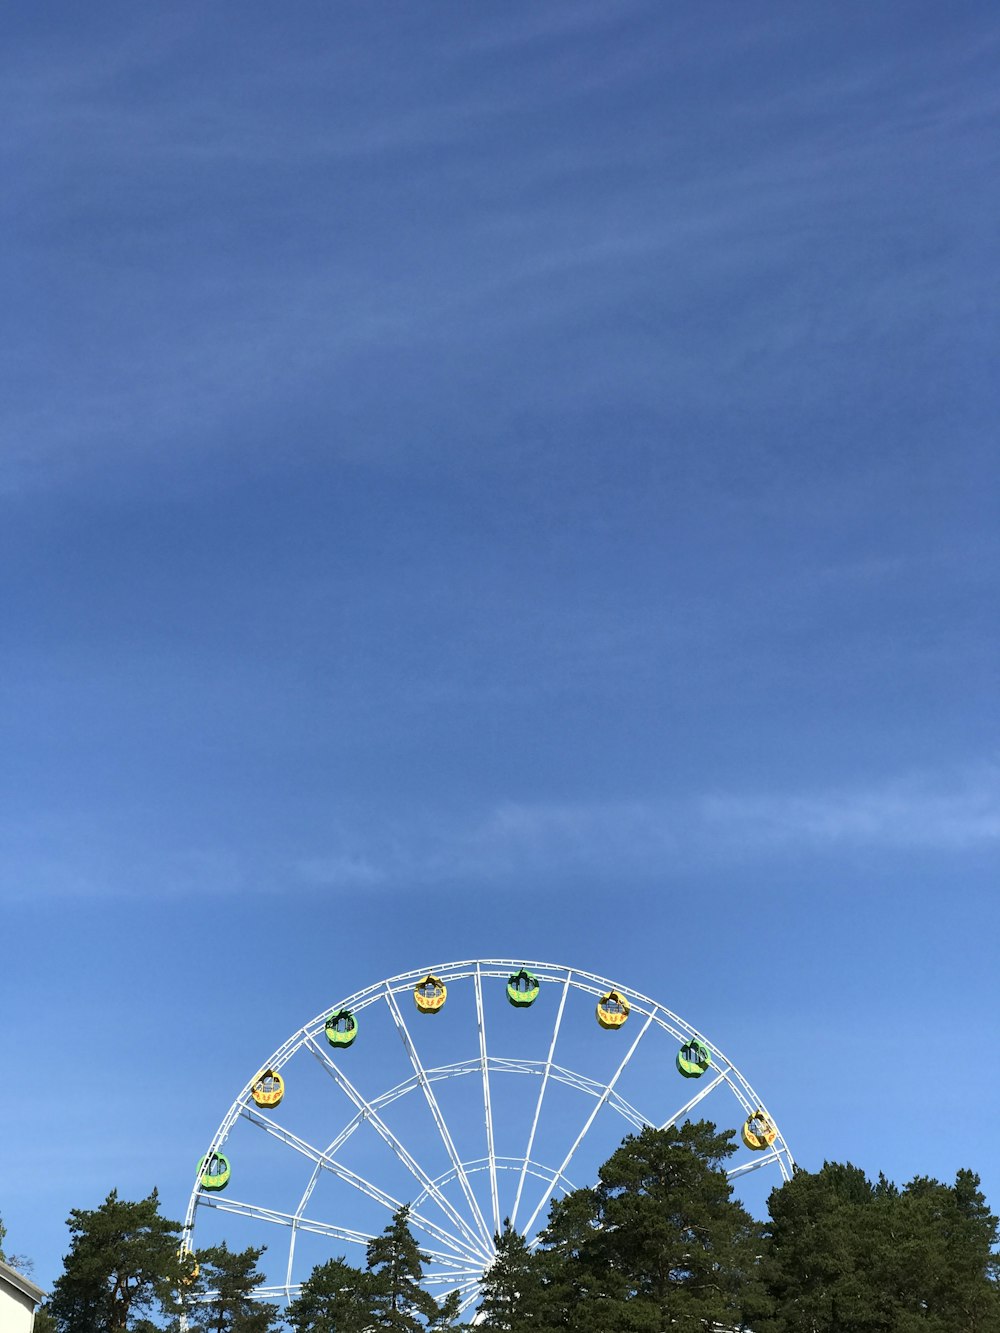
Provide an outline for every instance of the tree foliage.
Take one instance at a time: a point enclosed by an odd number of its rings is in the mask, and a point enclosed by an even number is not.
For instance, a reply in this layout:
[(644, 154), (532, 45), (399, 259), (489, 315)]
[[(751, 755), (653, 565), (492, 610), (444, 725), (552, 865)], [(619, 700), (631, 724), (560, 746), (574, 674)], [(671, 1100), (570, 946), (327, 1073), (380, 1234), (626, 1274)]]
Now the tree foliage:
[(719, 1133), (713, 1124), (704, 1121), (661, 1130), (647, 1128), (626, 1140), (601, 1169), (596, 1187), (576, 1191), (553, 1205), (543, 1241), (543, 1315), (549, 1327), (589, 1333), (659, 1333), (667, 1327), (680, 1333), (713, 1326), (740, 1327), (757, 1297), (756, 1264), (761, 1228), (735, 1199), (723, 1165), (733, 1152), (732, 1131)]
[(501, 1233), (495, 1236), (496, 1257), (484, 1275), (477, 1327), (489, 1330), (501, 1330), (505, 1333), (522, 1333), (539, 1328), (539, 1308), (541, 1285), (541, 1265), (538, 1257), (530, 1252), (522, 1234), (513, 1228), (508, 1217)]
[(47, 1307), (60, 1333), (118, 1333), (150, 1326), (147, 1316), (156, 1309), (171, 1310), (182, 1273), (178, 1255), (179, 1223), (161, 1217), (156, 1189), (144, 1199), (137, 1202), (122, 1201), (113, 1190), (97, 1210), (72, 1209), (68, 1222), (71, 1238), (70, 1250), (64, 1261), (64, 1270), (56, 1282)]
[[(269, 1333), (277, 1326), (278, 1306), (253, 1299), (253, 1293), (265, 1278), (257, 1267), (265, 1247), (250, 1247), (241, 1251), (232, 1251), (224, 1244), (197, 1251), (199, 1271), (196, 1281), (189, 1290), (185, 1311), (188, 1327), (194, 1333)], [(203, 1300), (191, 1301), (191, 1295), (202, 1296)]]
[(344, 1257), (338, 1257), (316, 1267), (302, 1286), (300, 1294), (288, 1307), (288, 1320), (297, 1333), (366, 1333), (372, 1324), (378, 1280), (372, 1273), (349, 1265)]
[(425, 1256), (421, 1253), (409, 1227), (409, 1207), (403, 1206), (394, 1215), (384, 1232), (369, 1242), (367, 1253), (368, 1270), (376, 1279), (373, 1307), (377, 1327), (408, 1333), (419, 1333), (426, 1323), (435, 1323), (439, 1314), (437, 1303), (421, 1286)]
[[(900, 1189), (881, 1175), (874, 1183), (851, 1164), (826, 1163), (816, 1174), (798, 1170), (769, 1200), (770, 1224), (757, 1223), (734, 1197), (726, 1172), (735, 1134), (703, 1121), (628, 1136), (600, 1170), (596, 1184), (554, 1202), (537, 1250), (507, 1223), (495, 1240), (495, 1259), (485, 1274), (475, 1327), (495, 1333), (700, 1333), (723, 1328), (761, 1333), (1000, 1333), (1000, 1267), (997, 1218), (989, 1211), (976, 1174), (960, 1170), (951, 1186), (921, 1175)], [(190, 1264), (179, 1256), (179, 1225), (161, 1217), (156, 1192), (133, 1204), (111, 1193), (98, 1209), (71, 1212), (71, 1246), (50, 1299), (35, 1321), (40, 1333), (151, 1333), (185, 1308), (190, 1333), (272, 1333), (279, 1321), (277, 1307), (251, 1299), (261, 1280), (259, 1247), (233, 1252), (225, 1244), (198, 1252), (200, 1273), (192, 1286)], [(364, 1269), (337, 1257), (315, 1268), (286, 1313), (294, 1333), (458, 1333), (458, 1293), (439, 1304), (423, 1287), (424, 1257), (410, 1229), (408, 1208), (401, 1207), (381, 1234), (369, 1242)]]
[(47, 1304), (41, 1306), (36, 1312), (33, 1327), (33, 1333), (57, 1333), (57, 1326)]
[(4, 1251), (3, 1245), (7, 1230), (0, 1216), (0, 1260), (24, 1275), (30, 1277), (34, 1269), (34, 1263), (26, 1254), (8, 1253)]
[(919, 1176), (901, 1190), (881, 1176), (873, 1185), (858, 1167), (827, 1162), (817, 1174), (800, 1171), (769, 1199), (771, 1219), (762, 1273), (771, 1302), (770, 1316), (759, 1323), (760, 1333), (1000, 1333), (1000, 1298), (997, 1286), (997, 1219), (988, 1211), (975, 1174), (960, 1170), (953, 1187)]
[(396, 1211), (386, 1229), (368, 1243), (366, 1270), (353, 1267), (341, 1257), (317, 1266), (302, 1287), (299, 1297), (289, 1305), (288, 1318), (296, 1333), (371, 1333), (378, 1329), (398, 1330), (402, 1333), (422, 1333), (427, 1330), (457, 1329), (458, 1301), (454, 1292), (441, 1305), (421, 1287), (425, 1260), (409, 1228), (409, 1208), (405, 1206)]

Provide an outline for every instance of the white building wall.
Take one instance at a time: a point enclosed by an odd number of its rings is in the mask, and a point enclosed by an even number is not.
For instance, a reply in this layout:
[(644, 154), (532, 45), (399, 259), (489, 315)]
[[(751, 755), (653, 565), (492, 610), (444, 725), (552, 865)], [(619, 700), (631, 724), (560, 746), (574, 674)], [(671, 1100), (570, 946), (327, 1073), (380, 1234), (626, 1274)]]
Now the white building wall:
[(14, 1290), (0, 1278), (0, 1333), (30, 1333), (33, 1327), (35, 1303), (24, 1293)]

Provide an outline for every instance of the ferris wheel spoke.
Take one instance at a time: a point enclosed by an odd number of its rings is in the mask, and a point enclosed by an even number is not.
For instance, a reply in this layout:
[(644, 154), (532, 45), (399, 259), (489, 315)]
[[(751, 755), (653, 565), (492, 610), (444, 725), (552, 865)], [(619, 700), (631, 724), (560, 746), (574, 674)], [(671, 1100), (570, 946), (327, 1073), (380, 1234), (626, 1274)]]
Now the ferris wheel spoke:
[[(294, 1229), (324, 1236), (349, 1243), (367, 1246), (375, 1237), (370, 1234), (339, 1226), (316, 1219), (306, 1218), (236, 1200), (210, 1200), (210, 1205), (220, 1211)], [(465, 1262), (460, 1268), (454, 1267), (464, 1256), (456, 1259), (456, 1255), (425, 1246), (420, 1246), (421, 1252), (444, 1268), (463, 1273), (480, 1273), (480, 1265), (470, 1266)]]
[(478, 1267), (469, 1267), (462, 1269), (442, 1269), (435, 1273), (427, 1276), (423, 1280), (425, 1285), (448, 1285), (453, 1287), (462, 1282), (466, 1283), (479, 1282), (483, 1271)]
[(781, 1161), (783, 1150), (776, 1148), (760, 1156), (743, 1162), (727, 1170), (727, 1178), (731, 1180), (750, 1173), (772, 1162)]
[[(566, 1069), (559, 1065), (553, 1064), (550, 1071), (551, 1078), (566, 1086), (594, 1097), (598, 1097), (605, 1091), (605, 1085), (599, 1081), (583, 1075), (577, 1071)], [(631, 1125), (638, 1130), (651, 1123), (650, 1119), (624, 1099), (616, 1091), (612, 1091), (608, 1099), (608, 1104)], [(540, 1061), (538, 1067), (544, 1070), (545, 1066)]]
[[(338, 1151), (343, 1145), (365, 1122), (367, 1118), (367, 1111), (359, 1109), (327, 1149), (331, 1153)], [(379, 1110), (401, 1096), (405, 1095), (418, 1085), (414, 1076), (372, 1100), (370, 1105)]]
[(480, 1299), (481, 1287), (481, 1281), (458, 1283), (454, 1289), (458, 1292), (460, 1299), (458, 1310), (459, 1317)]
[(457, 1269), (455, 1265), (459, 1262), (453, 1254), (440, 1251), (428, 1246), (419, 1245), (420, 1252), (425, 1256), (431, 1259), (445, 1270), (460, 1272), (481, 1274), (483, 1270), (482, 1261), (476, 1260), (471, 1263), (467, 1261), (463, 1267)]
[(477, 964), (475, 975), (475, 991), (483, 1089), (484, 1111), (494, 1228), (495, 1235), (499, 1236), (501, 1227), (497, 1180), (497, 1170), (487, 1051), (481, 970)]
[(302, 1218), (295, 1215), (234, 1199), (206, 1198), (203, 1202), (208, 1206), (218, 1211), (245, 1217), (275, 1225), (291, 1227), (354, 1244), (366, 1245), (374, 1238), (369, 1234), (313, 1219)]
[(727, 1079), (728, 1070), (722, 1071), (683, 1106), (659, 1126), (662, 1131), (674, 1125), (679, 1120), (686, 1115), (722, 1083)]
[(652, 1010), (633, 1042), (611, 1080), (599, 1097), (596, 1104), (561, 1165), (551, 1178), (545, 1193), (541, 1197), (524, 1230), (525, 1235), (531, 1231), (541, 1210), (550, 1196), (560, 1177), (564, 1174), (577, 1150), (592, 1126), (597, 1116), (612, 1094), (615, 1087), (653, 1021), (655, 1010)]
[(398, 1138), (388, 1127), (375, 1109), (357, 1090), (336, 1064), (332, 1062), (312, 1038), (307, 1038), (306, 1044), (358, 1110), (363, 1112), (368, 1121), (399, 1159), (435, 1200), (441, 1209), (465, 1236), (473, 1250), (482, 1258), (488, 1261), (490, 1257), (489, 1249), (484, 1246), (481, 1238), (474, 1233), (467, 1222), (442, 1193), (424, 1169), (420, 1166)]
[(523, 1164), (518, 1181), (515, 1197), (511, 1213), (511, 1224), (515, 1224), (528, 1167), (532, 1152), (543, 1101), (553, 1066), (554, 1055), (562, 1021), (570, 984), (571, 973), (567, 973), (564, 983), (553, 1030), (528, 1140)]
[(471, 1285), (472, 1289), (460, 1301), (457, 1314), (461, 1315), (473, 1305), (479, 1297), (480, 1287), (480, 1281), (473, 1284), (466, 1284), (457, 1288), (461, 1297), (463, 1292)]
[(433, 1089), (417, 1053), (416, 1049), (394, 994), (387, 988), (385, 999), (425, 1097), (443, 1143), (450, 1159), (474, 1220), (480, 1232), (486, 1255), (491, 1255), (492, 1241), (485, 1219), (458, 1154)]
[[(248, 1293), (246, 1299), (253, 1302), (270, 1302), (276, 1300), (285, 1300), (289, 1302), (297, 1298), (301, 1292), (301, 1283), (285, 1283), (279, 1285), (261, 1286)], [(195, 1299), (195, 1303), (205, 1304), (210, 1299), (214, 1299), (218, 1293), (205, 1293), (204, 1295)]]
[[(393, 1212), (401, 1208), (401, 1201), (355, 1172), (344, 1166), (329, 1154), (309, 1143), (258, 1111), (248, 1111), (246, 1118), (263, 1129), (270, 1135), (298, 1152), (321, 1167)], [(409, 1216), (411, 1222), (454, 1250), (457, 1256), (465, 1260), (477, 1258), (476, 1253), (450, 1233), (411, 1209)], [(305, 1205), (311, 1196), (316, 1179), (312, 1179), (295, 1217), (302, 1217)]]

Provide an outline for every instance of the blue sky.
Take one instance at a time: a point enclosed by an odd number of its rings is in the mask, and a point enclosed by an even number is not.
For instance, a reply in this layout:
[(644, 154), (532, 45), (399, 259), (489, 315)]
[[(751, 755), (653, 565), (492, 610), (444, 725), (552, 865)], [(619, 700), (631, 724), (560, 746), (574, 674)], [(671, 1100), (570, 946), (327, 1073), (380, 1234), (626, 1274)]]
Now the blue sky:
[(671, 6), (644, 2), (471, 5), (412, 5), (24, 6), (3, 15), (0, 46), (2, 342), (0, 413), (0, 893), (4, 941), (5, 1130), (0, 1140), (0, 1214), (44, 1286), (58, 1273), (68, 1208), (159, 1186), (169, 1212), (182, 1213), (196, 1157), (250, 1070), (324, 1005), (390, 974), (458, 957), (533, 957), (582, 966), (650, 994), (714, 1037), (764, 1095), (803, 1165), (848, 1158), (901, 1179), (973, 1166), (1000, 1208), (995, 1021), (1000, 762), (997, 745), (997, 67), (1000, 21), (986, 4)]

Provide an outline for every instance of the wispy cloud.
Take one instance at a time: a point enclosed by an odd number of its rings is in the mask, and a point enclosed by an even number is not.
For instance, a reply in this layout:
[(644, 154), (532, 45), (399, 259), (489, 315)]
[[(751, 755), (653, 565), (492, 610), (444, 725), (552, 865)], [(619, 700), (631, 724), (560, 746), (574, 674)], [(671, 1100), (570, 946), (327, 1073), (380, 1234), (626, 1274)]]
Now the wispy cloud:
[(903, 853), (921, 851), (970, 852), (1000, 843), (1000, 771), (990, 767), (950, 782), (919, 775), (868, 787), (821, 790), (811, 793), (708, 793), (686, 800), (503, 802), (466, 822), (433, 816), (377, 834), (369, 830), (367, 851), (305, 862), (297, 870), (304, 883), (323, 881), (316, 867), (329, 866), (326, 882), (338, 886), (350, 881), (357, 887), (440, 881), (498, 882), (528, 875), (538, 887), (572, 874), (658, 876), (672, 868), (745, 862), (818, 852), (862, 850)]
[[(198, 458), (248, 444), (260, 420), (272, 426), (263, 449), (288, 450), (288, 418), (302, 436), (302, 415), (325, 449), (376, 458), (418, 448), (415, 420), (439, 452), (449, 434), (485, 452), (483, 418), (499, 418), (502, 457), (522, 411), (610, 400), (651, 405), (668, 418), (685, 404), (701, 412), (721, 381), (747, 398), (789, 403), (789, 365), (802, 398), (803, 352), (823, 363), (808, 391), (844, 398), (824, 358), (926, 315), (978, 305), (981, 270), (974, 266), (962, 287), (947, 249), (919, 254), (919, 283), (891, 242), (874, 273), (844, 240), (873, 230), (857, 199), (879, 184), (902, 143), (914, 156), (931, 127), (953, 134), (984, 106), (978, 80), (942, 107), (924, 105), (933, 74), (919, 62), (886, 104), (887, 57), (771, 85), (710, 102), (717, 131), (704, 143), (669, 96), (631, 132), (634, 85), (671, 89), (670, 63), (682, 77), (693, 66), (698, 25), (681, 24), (683, 45), (629, 40), (620, 9), (592, 3), (550, 6), (537, 13), (475, 15), (458, 27), (417, 24), (420, 52), (389, 46), (400, 78), (360, 79), (354, 46), (372, 37), (364, 27), (286, 56), (265, 41), (250, 43), (235, 71), (199, 80), (198, 54), (221, 34), (190, 15), (139, 19), (112, 43), (95, 34), (84, 48), (46, 41), (12, 53), (0, 109), (15, 130), (7, 164), (6, 208), (22, 275), (12, 308), (21, 324), (2, 365), (13, 386), (0, 413), (0, 489), (17, 492), (106, 465), (140, 469), (162, 454)], [(775, 38), (768, 24), (749, 21), (724, 34), (725, 61), (742, 64), (747, 42), (759, 55)], [(606, 329), (617, 355), (553, 357), (567, 330)], [(581, 104), (567, 134), (566, 87), (585, 92), (592, 78), (612, 81), (603, 115)], [(482, 365), (497, 364), (501, 391), (458, 408), (464, 383), (483, 395)], [(587, 59), (566, 78), (566, 39), (588, 34)], [(497, 54), (541, 45), (547, 59), (520, 58), (514, 79)], [(909, 237), (913, 209), (902, 192), (896, 225)], [(657, 7), (637, 5), (633, 16), (657, 27)], [(657, 284), (670, 294), (662, 310), (646, 309)], [(755, 152), (736, 150), (753, 126)], [(710, 56), (720, 35), (701, 32)], [(387, 395), (399, 411), (382, 415)]]
[(298, 877), (306, 883), (325, 888), (354, 888), (380, 885), (385, 879), (385, 872), (365, 856), (359, 856), (348, 853), (336, 853), (332, 855), (308, 858), (298, 863), (296, 870)]
[(978, 779), (948, 790), (919, 780), (902, 781), (877, 788), (775, 796), (717, 795), (704, 798), (698, 805), (703, 827), (723, 833), (734, 847), (771, 848), (782, 845), (822, 844), (865, 845), (893, 848), (960, 850), (1000, 840), (1000, 784), (997, 773), (991, 770)]
[(954, 778), (914, 775), (870, 786), (791, 793), (712, 792), (681, 799), (528, 801), (508, 800), (463, 817), (439, 809), (397, 818), (380, 815), (340, 822), (326, 842), (295, 858), (273, 851), (263, 855), (232, 849), (143, 852), (139, 849), (91, 848), (73, 860), (39, 856), (7, 857), (8, 882), (0, 887), (0, 901), (133, 897), (211, 897), (314, 890), (387, 894), (416, 884), (491, 885), (530, 881), (538, 893), (576, 877), (640, 881), (673, 872), (860, 851), (890, 855), (926, 852), (959, 855), (994, 849), (1000, 842), (1000, 767), (988, 766)]

